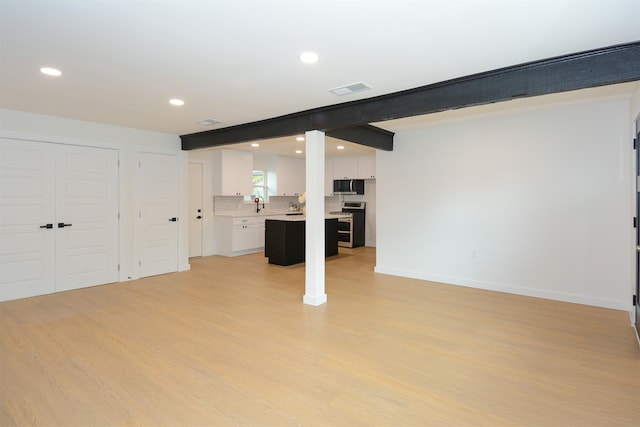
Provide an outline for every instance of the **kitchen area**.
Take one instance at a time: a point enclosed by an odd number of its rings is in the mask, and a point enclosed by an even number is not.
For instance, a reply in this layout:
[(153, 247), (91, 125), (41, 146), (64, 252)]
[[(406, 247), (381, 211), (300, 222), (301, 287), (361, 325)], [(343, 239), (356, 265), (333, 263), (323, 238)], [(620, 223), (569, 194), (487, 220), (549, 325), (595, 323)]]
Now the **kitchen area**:
[[(305, 160), (301, 156), (295, 157), (245, 150), (237, 150), (233, 147), (189, 152), (190, 177), (189, 188), (189, 257), (216, 255), (232, 257), (263, 252), (268, 263), (279, 265), (293, 265), (304, 261), (305, 189)], [(325, 200), (324, 205), (327, 260), (341, 252), (346, 253), (364, 246), (375, 246), (375, 152), (325, 159)]]

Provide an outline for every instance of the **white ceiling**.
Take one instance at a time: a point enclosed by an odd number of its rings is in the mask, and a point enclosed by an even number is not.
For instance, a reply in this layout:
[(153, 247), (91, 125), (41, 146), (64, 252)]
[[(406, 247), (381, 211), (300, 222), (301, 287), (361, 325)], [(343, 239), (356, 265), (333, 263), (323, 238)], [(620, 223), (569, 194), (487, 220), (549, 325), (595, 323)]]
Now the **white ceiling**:
[[(318, 107), (371, 97), (529, 61), (640, 40), (640, 0), (219, 0), (159, 0), (155, 1), (91, 0), (0, 0), (0, 107), (180, 135), (260, 120)], [(338, 98), (329, 89), (361, 81), (371, 86), (371, 90)], [(300, 62), (297, 55), (306, 50), (318, 52), (321, 61), (311, 66)], [(58, 78), (45, 77), (38, 71), (43, 66), (59, 67), (64, 74)], [(223, 123), (207, 127), (195, 123), (209, 117)], [(405, 120), (377, 124), (392, 131)], [(182, 108), (169, 105), (169, 98), (185, 99)]]

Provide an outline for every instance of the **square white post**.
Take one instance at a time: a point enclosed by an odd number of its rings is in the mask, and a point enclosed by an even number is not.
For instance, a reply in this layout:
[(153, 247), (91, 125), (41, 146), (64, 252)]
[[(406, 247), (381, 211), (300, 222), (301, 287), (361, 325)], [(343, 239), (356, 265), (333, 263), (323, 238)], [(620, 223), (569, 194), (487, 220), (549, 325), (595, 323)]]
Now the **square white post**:
[(323, 131), (306, 131), (306, 222), (305, 235), (305, 294), (303, 298), (304, 304), (318, 306), (327, 302), (327, 296), (325, 292), (325, 227), (324, 204), (324, 179), (325, 147), (325, 135)]

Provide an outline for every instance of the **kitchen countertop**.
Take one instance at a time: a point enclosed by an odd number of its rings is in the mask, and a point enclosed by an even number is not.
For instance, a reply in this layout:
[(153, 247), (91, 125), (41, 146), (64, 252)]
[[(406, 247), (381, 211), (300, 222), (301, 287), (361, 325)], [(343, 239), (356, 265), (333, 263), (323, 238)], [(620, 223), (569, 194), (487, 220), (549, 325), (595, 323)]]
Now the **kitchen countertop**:
[[(260, 213), (236, 212), (221, 212), (215, 214), (215, 216), (236, 217), (264, 217), (267, 219), (283, 220), (292, 221), (303, 221), (306, 219), (306, 215), (302, 214), (292, 214), (287, 215), (286, 212), (269, 212), (265, 213), (261, 212)], [(325, 219), (339, 218), (342, 217), (349, 216), (349, 214), (342, 215), (325, 213)]]
[(278, 215), (281, 213), (275, 212), (268, 212), (264, 213), (262, 212), (258, 213), (254, 212), (234, 212), (230, 211), (226, 212), (225, 211), (221, 212), (215, 213), (215, 216), (234, 217), (264, 217), (269, 216)]
[[(306, 215), (292, 215), (280, 214), (278, 215), (271, 215), (266, 217), (267, 220), (292, 221), (306, 221)], [(336, 219), (351, 216), (348, 214), (341, 215), (335, 214), (331, 214), (325, 213), (325, 219)]]

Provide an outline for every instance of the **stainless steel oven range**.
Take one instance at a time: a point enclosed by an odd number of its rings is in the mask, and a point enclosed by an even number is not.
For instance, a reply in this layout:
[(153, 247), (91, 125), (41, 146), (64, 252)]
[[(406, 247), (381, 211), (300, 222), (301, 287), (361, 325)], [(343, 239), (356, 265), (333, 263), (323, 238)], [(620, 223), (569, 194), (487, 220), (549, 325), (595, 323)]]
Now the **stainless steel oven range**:
[(342, 211), (333, 213), (340, 213), (345, 216), (338, 219), (338, 246), (351, 248), (364, 246), (365, 242), (365, 202), (349, 202), (345, 201), (342, 205)]

